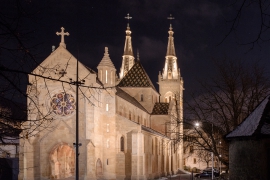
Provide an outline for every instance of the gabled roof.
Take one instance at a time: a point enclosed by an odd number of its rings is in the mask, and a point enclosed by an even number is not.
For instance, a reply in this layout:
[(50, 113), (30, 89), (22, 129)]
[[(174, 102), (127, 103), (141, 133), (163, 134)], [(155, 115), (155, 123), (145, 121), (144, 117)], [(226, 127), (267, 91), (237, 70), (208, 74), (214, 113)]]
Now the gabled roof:
[(98, 79), (98, 76), (96, 72), (87, 66), (86, 65), (82, 65), (88, 70), (89, 70), (90, 73), (95, 74), (96, 74), (96, 81), (99, 85), (104, 86), (102, 82)]
[(117, 93), (116, 91), (116, 95), (127, 101), (135, 106), (148, 113), (148, 112), (136, 99), (128, 94), (120, 88), (118, 87), (116, 87)]
[(267, 96), (255, 109), (246, 119), (231, 132), (225, 137), (228, 138), (247, 137), (248, 137), (256, 135), (270, 135), (270, 102), (269, 100), (270, 96)]
[(149, 77), (144, 69), (141, 64), (140, 61), (137, 61), (133, 66), (123, 78), (120, 82), (119, 81), (118, 87), (151, 87), (155, 90), (156, 90)]
[(154, 115), (168, 115), (169, 105), (169, 103), (155, 103), (153, 110), (151, 114)]

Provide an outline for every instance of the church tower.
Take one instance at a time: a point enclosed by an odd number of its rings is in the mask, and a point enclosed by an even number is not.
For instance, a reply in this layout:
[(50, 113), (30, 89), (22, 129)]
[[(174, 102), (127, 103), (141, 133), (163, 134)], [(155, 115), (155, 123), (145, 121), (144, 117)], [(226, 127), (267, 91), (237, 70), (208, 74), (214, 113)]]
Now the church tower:
[[(167, 50), (165, 58), (165, 64), (162, 72), (163, 73), (159, 72), (158, 79), (160, 98), (160, 103), (169, 103), (169, 107), (170, 123), (170, 127), (166, 130), (171, 133), (170, 138), (173, 139), (177, 138), (181, 139), (183, 136), (183, 89), (184, 91), (183, 82), (183, 78), (181, 77), (180, 70), (178, 67), (177, 59), (175, 51), (174, 40), (173, 33), (174, 35), (173, 29), (171, 23), (170, 25), (168, 33), (169, 34)], [(183, 165), (183, 141), (180, 141), (178, 150), (179, 160), (179, 164), (182, 169)], [(174, 18), (170, 16), (168, 19), (172, 20)], [(177, 164), (175, 161), (173, 164)]]
[[(120, 75), (119, 73), (120, 81), (132, 67), (133, 66), (135, 61), (134, 62), (135, 57), (134, 59), (132, 44), (131, 39), (131, 31), (128, 22), (127, 26), (126, 35), (125, 45), (124, 48), (124, 52), (122, 58), (122, 65), (120, 69)], [(129, 14), (126, 15), (128, 16), (124, 18), (129, 19), (133, 18), (129, 16)]]
[(108, 49), (108, 47), (105, 47), (105, 51), (104, 56), (101, 61), (97, 67), (98, 71), (98, 76), (99, 80), (103, 83), (105, 87), (111, 87), (115, 86), (116, 76), (116, 70), (114, 65), (111, 60), (109, 56)]
[(175, 98), (181, 102), (182, 102), (183, 89), (183, 80), (180, 73), (180, 68), (178, 68), (177, 58), (176, 56), (174, 43), (174, 39), (173, 35), (174, 33), (172, 29), (173, 29), (171, 24), (170, 24), (168, 41), (167, 52), (165, 58), (165, 64), (162, 72), (163, 73), (159, 72), (158, 79), (160, 98), (160, 102), (169, 102), (174, 98)]

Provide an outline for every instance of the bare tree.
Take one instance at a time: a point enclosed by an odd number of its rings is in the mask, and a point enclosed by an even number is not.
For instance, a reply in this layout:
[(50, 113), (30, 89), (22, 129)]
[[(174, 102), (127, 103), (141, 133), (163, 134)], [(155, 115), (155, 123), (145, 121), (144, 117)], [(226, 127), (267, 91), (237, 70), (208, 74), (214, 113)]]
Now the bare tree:
[[(228, 2), (230, 3), (228, 7), (233, 14), (227, 14), (226, 19), (230, 25), (229, 31), (227, 33), (224, 38), (221, 42), (223, 42), (228, 36), (233, 35), (238, 43), (244, 45), (250, 45), (251, 50), (255, 44), (259, 44), (270, 39), (269, 33), (270, 27), (270, 7), (269, 9), (270, 2), (262, 0), (233, 0)], [(243, 33), (243, 29), (247, 29), (248, 28), (252, 28), (252, 33), (246, 34)], [(252, 16), (254, 20), (250, 20), (250, 16)]]
[[(257, 105), (269, 92), (269, 80), (267, 77), (266, 69), (264, 67), (260, 66), (258, 62), (253, 63), (248, 66), (243, 60), (235, 60), (226, 59), (218, 61), (214, 61), (216, 66), (217, 74), (208, 82), (201, 82), (201, 87), (200, 96), (193, 93), (191, 102), (186, 103), (186, 120), (189, 124), (190, 131), (185, 132), (185, 136), (194, 137), (192, 143), (200, 149), (206, 150), (213, 153), (224, 165), (229, 165), (228, 158), (228, 144), (223, 139), (224, 136), (240, 124), (247, 115), (250, 114)], [(199, 123), (199, 127), (194, 126), (195, 121)], [(220, 152), (223, 155), (220, 157)]]

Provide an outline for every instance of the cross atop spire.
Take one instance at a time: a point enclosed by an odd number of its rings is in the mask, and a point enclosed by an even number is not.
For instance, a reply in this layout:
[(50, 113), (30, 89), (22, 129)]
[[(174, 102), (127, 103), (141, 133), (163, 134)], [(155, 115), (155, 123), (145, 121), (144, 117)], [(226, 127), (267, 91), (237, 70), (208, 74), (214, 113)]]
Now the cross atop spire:
[(125, 18), (125, 20), (126, 18), (128, 22), (127, 25), (128, 30), (129, 28), (129, 20), (133, 18), (131, 16), (130, 18), (129, 12)]
[(56, 32), (56, 35), (61, 35), (61, 41), (59, 45), (60, 46), (64, 46), (62, 47), (66, 48), (66, 45), (64, 41), (64, 37), (65, 35), (69, 36), (69, 33), (68, 32), (64, 32), (65, 28), (63, 27), (61, 27), (61, 32)]
[(172, 30), (172, 22), (171, 24), (172, 20), (176, 19), (173, 17), (172, 18), (172, 14), (169, 15), (171, 16), (166, 18), (170, 20), (170, 30)]

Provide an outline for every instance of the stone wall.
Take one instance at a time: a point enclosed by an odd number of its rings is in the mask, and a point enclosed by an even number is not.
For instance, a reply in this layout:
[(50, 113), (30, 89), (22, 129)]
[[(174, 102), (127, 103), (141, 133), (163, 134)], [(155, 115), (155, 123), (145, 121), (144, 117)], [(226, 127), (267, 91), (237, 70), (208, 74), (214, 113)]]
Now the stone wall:
[(230, 180), (245, 180), (249, 179), (256, 180), (254, 179), (262, 180), (266, 180), (270, 179), (269, 169), (270, 167), (270, 139), (236, 139), (231, 141), (229, 149), (230, 155), (229, 159), (230, 167), (229, 172), (230, 176)]

